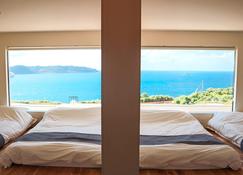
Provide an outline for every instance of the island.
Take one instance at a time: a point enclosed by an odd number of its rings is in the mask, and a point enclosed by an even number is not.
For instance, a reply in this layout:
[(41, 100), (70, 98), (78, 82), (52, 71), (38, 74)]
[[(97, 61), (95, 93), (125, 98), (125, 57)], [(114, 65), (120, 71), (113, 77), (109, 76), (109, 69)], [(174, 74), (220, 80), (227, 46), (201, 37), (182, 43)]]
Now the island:
[(98, 70), (91, 68), (87, 67), (71, 66), (31, 66), (18, 65), (10, 67), (10, 70), (11, 74), (15, 75), (16, 74), (33, 74), (50, 73), (85, 73), (94, 72), (98, 72)]

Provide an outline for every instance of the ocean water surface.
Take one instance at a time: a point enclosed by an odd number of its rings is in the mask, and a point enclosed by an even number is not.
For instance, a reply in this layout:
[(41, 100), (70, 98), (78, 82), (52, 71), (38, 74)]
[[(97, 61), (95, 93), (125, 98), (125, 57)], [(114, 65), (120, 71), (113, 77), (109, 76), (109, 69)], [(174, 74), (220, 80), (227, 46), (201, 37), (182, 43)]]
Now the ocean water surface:
[[(91, 73), (80, 73), (50, 74), (26, 74), (16, 75), (10, 78), (10, 96), (11, 100), (44, 100), (68, 103), (70, 102), (70, 97), (73, 96), (77, 97), (79, 101), (92, 100), (101, 99), (101, 72), (93, 72)], [(205, 90), (209, 88), (221, 88), (232, 87), (234, 82), (234, 72), (207, 72), (167, 71), (142, 71), (141, 78), (141, 93), (146, 93), (150, 95), (166, 95), (174, 97), (184, 95), (188, 95), (198, 90)]]

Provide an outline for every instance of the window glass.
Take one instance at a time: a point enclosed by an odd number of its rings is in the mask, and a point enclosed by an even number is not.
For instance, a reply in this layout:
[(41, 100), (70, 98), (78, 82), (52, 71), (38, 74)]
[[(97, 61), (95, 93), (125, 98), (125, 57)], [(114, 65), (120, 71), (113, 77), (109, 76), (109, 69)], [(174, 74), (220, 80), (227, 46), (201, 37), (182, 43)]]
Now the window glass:
[(101, 95), (101, 53), (100, 49), (41, 49), (37, 50), (8, 50), (9, 66), (9, 80), (10, 84), (9, 88), (10, 94), (10, 104), (13, 106), (20, 106), (40, 108), (48, 108), (54, 106), (76, 104), (97, 105), (100, 103)]
[(142, 49), (141, 64), (141, 103), (145, 106), (167, 109), (180, 109), (192, 112), (193, 111), (231, 111), (233, 103), (234, 72), (235, 50), (189, 49), (181, 49), (149, 48), (147, 49)]

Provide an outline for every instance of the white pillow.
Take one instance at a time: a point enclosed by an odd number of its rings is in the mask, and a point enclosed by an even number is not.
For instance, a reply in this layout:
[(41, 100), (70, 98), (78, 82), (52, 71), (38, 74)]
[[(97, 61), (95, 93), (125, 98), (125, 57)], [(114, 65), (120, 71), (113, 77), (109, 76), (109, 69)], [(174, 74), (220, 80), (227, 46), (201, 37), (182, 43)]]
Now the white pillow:
[[(4, 137), (5, 144), (21, 135), (26, 129), (30, 127), (33, 121), (34, 121), (31, 115), (29, 114), (24, 110), (20, 108), (1, 106), (0, 107), (0, 134), (3, 139)], [(0, 146), (1, 148), (1, 144)]]
[(42, 121), (53, 121), (57, 122), (59, 121), (63, 122), (67, 122), (71, 121), (71, 123), (75, 123), (75, 121), (79, 123), (85, 122), (87, 118), (88, 121), (89, 120), (93, 118), (100, 118), (101, 116), (101, 108), (97, 107), (83, 108), (77, 108), (63, 107), (59, 107), (50, 110), (45, 113)]
[(229, 140), (234, 144), (241, 148), (242, 150), (243, 138), (243, 113), (241, 112), (218, 112), (220, 113), (215, 113), (213, 117), (208, 123), (208, 128), (216, 132), (222, 136)]
[(215, 113), (211, 119), (209, 120), (208, 125), (213, 127), (214, 128), (219, 130), (220, 129), (224, 129), (222, 128), (226, 125), (232, 124), (236, 125), (240, 125), (243, 126), (242, 123), (243, 125), (243, 113), (241, 112), (217, 112), (219, 113)]

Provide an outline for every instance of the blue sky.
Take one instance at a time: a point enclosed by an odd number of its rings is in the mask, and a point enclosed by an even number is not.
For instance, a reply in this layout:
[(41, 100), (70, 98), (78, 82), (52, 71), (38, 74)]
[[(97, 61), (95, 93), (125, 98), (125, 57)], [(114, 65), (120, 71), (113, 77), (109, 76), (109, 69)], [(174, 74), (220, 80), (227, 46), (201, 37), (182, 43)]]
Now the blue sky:
[[(234, 50), (201, 50), (169, 49), (143, 49), (141, 53), (141, 66), (142, 70), (165, 71), (233, 71), (234, 67)], [(9, 51), (9, 62), (10, 66), (18, 65), (35, 66), (68, 65), (89, 67), (101, 70), (101, 49), (59, 49), (57, 50), (13, 50)]]
[(234, 71), (234, 54), (235, 54), (233, 50), (171, 50), (153, 49), (155, 50), (147, 49), (143, 49), (142, 52), (142, 70), (157, 70), (172, 71), (170, 70), (177, 71)]

